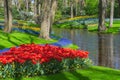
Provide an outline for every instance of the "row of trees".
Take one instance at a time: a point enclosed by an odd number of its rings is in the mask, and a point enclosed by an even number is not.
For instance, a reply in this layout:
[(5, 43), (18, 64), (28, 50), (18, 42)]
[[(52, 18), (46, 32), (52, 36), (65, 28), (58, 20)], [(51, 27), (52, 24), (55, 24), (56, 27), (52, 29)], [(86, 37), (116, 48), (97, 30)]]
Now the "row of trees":
[[(62, 15), (62, 16), (66, 15), (70, 15), (71, 18), (75, 16), (84, 15), (88, 14), (89, 15), (95, 15), (95, 14), (99, 15), (99, 21), (98, 30), (101, 31), (106, 29), (105, 24), (105, 18), (107, 11), (108, 10), (110, 14), (110, 27), (112, 26), (114, 13), (114, 4), (119, 4), (118, 8), (120, 5), (120, 0), (4, 0), (4, 2), (2, 1), (0, 1), (1, 4), (5, 3), (4, 4), (4, 10), (5, 26), (4, 31), (7, 32), (11, 32), (12, 24), (12, 15), (16, 10), (19, 15), (19, 18), (22, 17), (26, 20), (31, 16), (36, 23), (40, 25), (40, 29), (41, 28), (39, 37), (47, 39), (50, 39), (49, 34), (50, 34), (50, 30), (55, 17), (59, 19), (60, 16)], [(107, 7), (112, 6), (109, 8)], [(57, 13), (56, 15), (54, 14)], [(108, 17), (108, 14), (107, 15)]]
[[(33, 2), (35, 6), (34, 9), (35, 9), (35, 13), (34, 17), (36, 18), (35, 20), (38, 25), (39, 23), (41, 27), (39, 28), (41, 28), (39, 37), (47, 39), (50, 39), (49, 35), (51, 26), (52, 26), (53, 21), (55, 16), (55, 12), (57, 7), (57, 0), (48, 0), (50, 1), (46, 0), (34, 0)], [(5, 24), (4, 31), (9, 33), (10, 31), (11, 33), (12, 23), (12, 5), (13, 1), (12, 3), (13, 0), (4, 0), (4, 12)], [(16, 0), (16, 1), (14, 0), (14, 3), (17, 8), (18, 12), (20, 12), (19, 9), (20, 11), (20, 6), (22, 6), (18, 3), (22, 0)], [(26, 4), (26, 8), (25, 6), (26, 10), (25, 8), (26, 12), (30, 11), (29, 10), (29, 2), (32, 2), (32, 0), (24, 0)], [(27, 12), (27, 15), (26, 16), (29, 14)], [(17, 5), (18, 4), (20, 5)]]

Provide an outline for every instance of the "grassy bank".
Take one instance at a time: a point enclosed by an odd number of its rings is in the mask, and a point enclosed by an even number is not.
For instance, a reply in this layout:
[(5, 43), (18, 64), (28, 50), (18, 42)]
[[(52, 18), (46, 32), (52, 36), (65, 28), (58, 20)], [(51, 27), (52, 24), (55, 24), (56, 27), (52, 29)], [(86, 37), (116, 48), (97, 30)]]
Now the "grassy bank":
[[(59, 21), (53, 25), (54, 27), (68, 29), (86, 29), (91, 32), (98, 32), (98, 20), (99, 19), (90, 17), (76, 18), (77, 17), (69, 19), (68, 19), (60, 21)], [(101, 32), (102, 33), (120, 33), (120, 25), (119, 27), (120, 23), (120, 20), (118, 19), (114, 19), (113, 24), (113, 26), (111, 27), (109, 27), (109, 19), (106, 19), (106, 24), (105, 22), (106, 30)]]
[(43, 44), (56, 42), (56, 40), (51, 39), (53, 40), (46, 40), (39, 38), (38, 37), (38, 36), (33, 35), (25, 33), (17, 32), (13, 32), (9, 34), (7, 33), (3, 33), (5, 32), (0, 31), (0, 49), (8, 48), (13, 46), (17, 46), (21, 44), (34, 43), (39, 44)]
[[(106, 30), (101, 33), (120, 33), (120, 28), (119, 24), (120, 26), (120, 21), (114, 21), (113, 26), (111, 27), (109, 27), (109, 22), (104, 25), (108, 28)], [(88, 31), (93, 32), (98, 32), (98, 24), (92, 24), (88, 25)]]
[(31, 78), (24, 77), (13, 79), (0, 79), (1, 80), (120, 80), (120, 76), (118, 75), (120, 75), (120, 71), (118, 70), (108, 68), (95, 66), (93, 67), (91, 67), (87, 69), (77, 70), (75, 71), (63, 72), (52, 75), (43, 76), (29, 77)]
[[(41, 44), (54, 43), (59, 41), (55, 39), (47, 40), (39, 38), (38, 35), (34, 35), (20, 32), (17, 32), (15, 31), (9, 34), (8, 33), (4, 33), (4, 32), (0, 30), (0, 49), (9, 48), (15, 46), (19, 46), (21, 44), (27, 44), (32, 43)], [(70, 45), (63, 46), (61, 47), (67, 48), (78, 49), (79, 47), (77, 45), (73, 44), (68, 44)]]

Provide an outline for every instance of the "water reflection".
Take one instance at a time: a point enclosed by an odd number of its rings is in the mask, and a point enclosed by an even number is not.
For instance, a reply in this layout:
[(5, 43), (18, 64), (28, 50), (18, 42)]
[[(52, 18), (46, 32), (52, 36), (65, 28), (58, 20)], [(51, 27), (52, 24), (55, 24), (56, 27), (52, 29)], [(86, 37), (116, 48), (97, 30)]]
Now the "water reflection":
[(99, 44), (98, 49), (99, 50), (98, 57), (98, 65), (102, 66), (106, 66), (109, 67), (114, 68), (114, 64), (112, 63), (114, 63), (114, 59), (113, 54), (114, 53), (113, 50), (114, 49), (113, 46), (113, 35), (111, 34), (98, 34), (98, 46)]
[(87, 30), (77, 30), (61, 29), (53, 29), (53, 33), (68, 39), (72, 40), (73, 43), (78, 45), (80, 48), (80, 49), (89, 51), (90, 52), (89, 57), (93, 61), (95, 65), (98, 65), (110, 67), (118, 69), (120, 69), (120, 34), (113, 34), (115, 35), (109, 34), (100, 34), (88, 32)]

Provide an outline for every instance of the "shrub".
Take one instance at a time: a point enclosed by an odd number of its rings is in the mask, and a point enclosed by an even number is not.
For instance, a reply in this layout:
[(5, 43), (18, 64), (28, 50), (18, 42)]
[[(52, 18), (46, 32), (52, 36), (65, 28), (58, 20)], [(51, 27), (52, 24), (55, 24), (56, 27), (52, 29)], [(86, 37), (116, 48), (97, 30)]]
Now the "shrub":
[(69, 70), (78, 69), (82, 67), (82, 66), (86, 66), (89, 62), (88, 57), (88, 53), (87, 51), (79, 50), (74, 50), (67, 48), (63, 48), (55, 46), (47, 45), (49, 44), (44, 45), (28, 44), (22, 44), (24, 45), (20, 45), (20, 47), (14, 47), (10, 48), (10, 50), (6, 52), (1, 53), (0, 56), (0, 77), (4, 77), (4, 78), (8, 77), (12, 77), (29, 76), (40, 75), (47, 74), (51, 74), (62, 71)]

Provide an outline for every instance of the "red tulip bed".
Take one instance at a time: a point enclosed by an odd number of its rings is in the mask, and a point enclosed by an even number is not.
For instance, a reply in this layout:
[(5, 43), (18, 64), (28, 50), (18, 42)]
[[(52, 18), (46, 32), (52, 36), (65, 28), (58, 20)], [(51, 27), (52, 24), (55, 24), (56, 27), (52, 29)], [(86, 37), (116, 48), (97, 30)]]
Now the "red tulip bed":
[(4, 77), (4, 78), (8, 77), (25, 76), (33, 76), (47, 74), (52, 74), (58, 72), (67, 70), (71, 70), (78, 69), (87, 64), (89, 60), (88, 59), (88, 53), (87, 51), (79, 50), (75, 50), (67, 48), (63, 48), (46, 44), (46, 45), (28, 44), (23, 44), (18, 47), (14, 47), (10, 48), (10, 50), (6, 52), (1, 53), (0, 56), (0, 77)]

